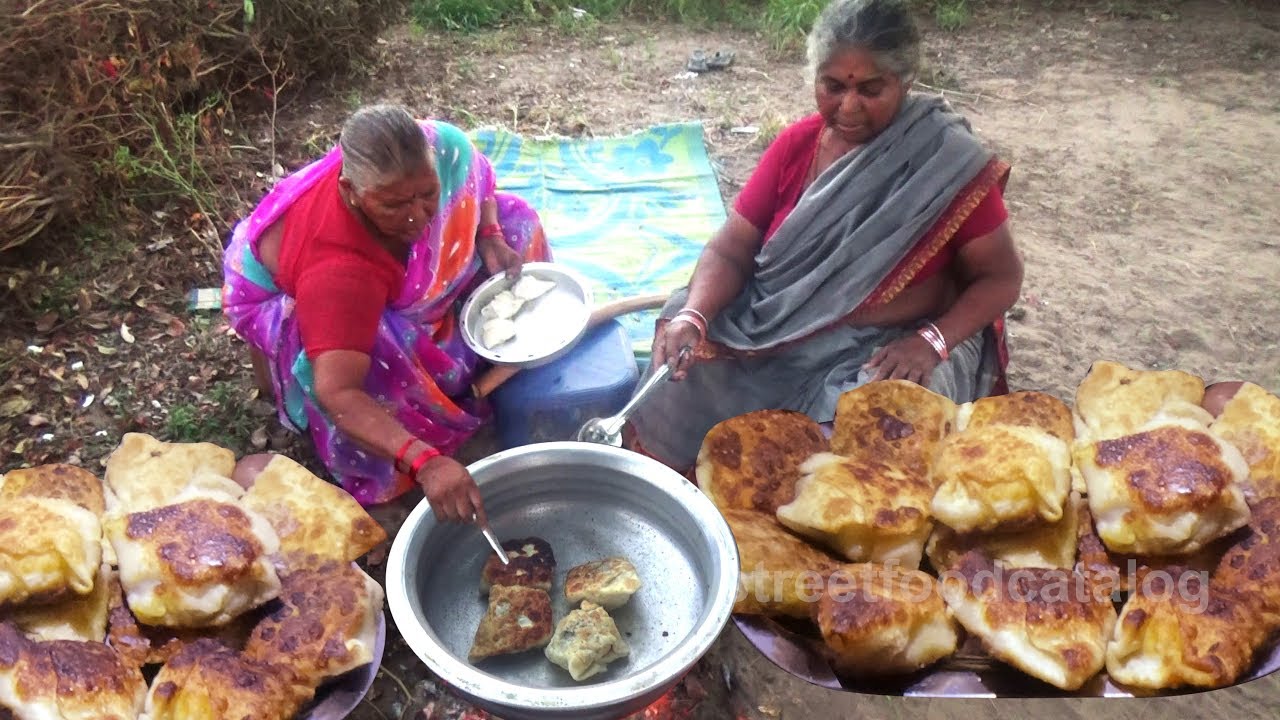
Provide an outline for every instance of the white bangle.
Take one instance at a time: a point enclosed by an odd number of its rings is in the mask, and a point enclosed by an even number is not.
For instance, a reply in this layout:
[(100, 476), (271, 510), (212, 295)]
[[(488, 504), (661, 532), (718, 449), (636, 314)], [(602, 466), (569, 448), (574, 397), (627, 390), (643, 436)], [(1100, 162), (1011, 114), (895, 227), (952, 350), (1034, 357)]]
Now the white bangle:
[(918, 334), (926, 340), (939, 356), (941, 360), (946, 361), (949, 357), (949, 352), (945, 338), (934, 323), (930, 322), (918, 330)]
[(706, 340), (706, 329), (700, 324), (698, 320), (690, 316), (677, 314), (676, 316), (671, 319), (670, 323), (683, 322), (687, 323), (695, 327), (699, 334), (700, 338), (700, 342)]
[(705, 316), (699, 311), (691, 307), (685, 307), (678, 312), (677, 316), (684, 314), (691, 314), (697, 317), (705, 327), (709, 322)]

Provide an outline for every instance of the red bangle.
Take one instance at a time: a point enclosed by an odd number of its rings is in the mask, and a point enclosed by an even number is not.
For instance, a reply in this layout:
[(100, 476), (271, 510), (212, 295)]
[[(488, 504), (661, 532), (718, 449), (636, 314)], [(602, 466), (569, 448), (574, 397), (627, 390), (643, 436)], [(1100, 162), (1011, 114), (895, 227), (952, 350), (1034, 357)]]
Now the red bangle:
[(410, 437), (402, 446), (396, 454), (395, 459), (395, 465), (398, 470), (405, 462), (405, 455), (413, 443), (417, 441), (417, 437)]
[(439, 451), (429, 446), (418, 454), (413, 460), (409, 474), (412, 479), (416, 480), (418, 473), (429, 460), (440, 455)]
[(482, 238), (497, 237), (503, 237), (502, 227), (496, 223), (491, 223), (493, 224), (484, 225), (479, 228), (476, 236)]

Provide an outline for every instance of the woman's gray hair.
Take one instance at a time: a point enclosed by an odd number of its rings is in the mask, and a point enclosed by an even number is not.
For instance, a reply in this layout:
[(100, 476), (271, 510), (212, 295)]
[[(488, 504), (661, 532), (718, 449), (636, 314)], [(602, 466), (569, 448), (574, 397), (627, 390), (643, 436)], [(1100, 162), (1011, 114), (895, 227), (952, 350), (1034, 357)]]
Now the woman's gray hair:
[(878, 68), (898, 76), (906, 84), (915, 78), (921, 60), (920, 34), (905, 0), (833, 0), (823, 11), (815, 22), (808, 37), (808, 62), (811, 77), (840, 50), (862, 48), (870, 52)]
[(362, 108), (351, 116), (344, 125), (339, 140), (343, 158), (342, 173), (360, 191), (419, 172), (431, 164), (430, 151), (421, 127), (404, 107), (393, 105), (375, 105)]

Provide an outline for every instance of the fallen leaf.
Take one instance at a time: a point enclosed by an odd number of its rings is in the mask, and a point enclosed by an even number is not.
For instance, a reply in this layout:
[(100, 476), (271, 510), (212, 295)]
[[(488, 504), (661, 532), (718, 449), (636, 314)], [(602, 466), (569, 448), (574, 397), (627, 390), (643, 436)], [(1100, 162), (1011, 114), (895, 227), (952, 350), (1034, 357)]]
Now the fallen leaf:
[(56, 312), (50, 312), (41, 316), (37, 321), (36, 326), (36, 330), (41, 333), (49, 332), (57, 323), (59, 317)]
[(135, 342), (135, 338), (128, 325), (122, 323), (120, 327), (119, 333), (122, 339), (127, 343), (131, 344)]
[(116, 354), (117, 350), (113, 348), (104, 345), (98, 344), (96, 348), (98, 352), (104, 355), (112, 355)]
[(15, 396), (0, 404), (0, 417), (12, 418), (17, 416), (26, 412), (31, 408), (33, 404), (29, 399), (19, 396)]
[(28, 417), (28, 425), (31, 427), (38, 427), (49, 424), (49, 419), (42, 415), (34, 414)]
[(89, 382), (84, 374), (76, 374), (73, 379), (79, 387), (83, 390), (87, 390), (89, 386)]

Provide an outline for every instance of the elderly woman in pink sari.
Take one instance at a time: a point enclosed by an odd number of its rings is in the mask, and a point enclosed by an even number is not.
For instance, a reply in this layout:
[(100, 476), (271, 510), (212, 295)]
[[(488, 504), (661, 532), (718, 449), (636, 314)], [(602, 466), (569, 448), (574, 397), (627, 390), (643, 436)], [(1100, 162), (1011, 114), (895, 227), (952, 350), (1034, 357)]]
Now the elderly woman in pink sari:
[(225, 256), (224, 310), (235, 331), (252, 347), (260, 384), (271, 387), (282, 424), (309, 433), (318, 455), (335, 479), (364, 505), (388, 502), (415, 485), (421, 486), (435, 513), (445, 520), (465, 522), (484, 517), (479, 491), (465, 468), (449, 456), (487, 420), (487, 409), (469, 391), (482, 362), (462, 341), (457, 314), (461, 303), (486, 275), (518, 272), (522, 262), (551, 259), (537, 215), (522, 199), (496, 192), (493, 168), (460, 130), (443, 122), (417, 122), (403, 107), (375, 106), (357, 111), (344, 126), (338, 146), (324, 157), (278, 183), (249, 217), (237, 225)]

